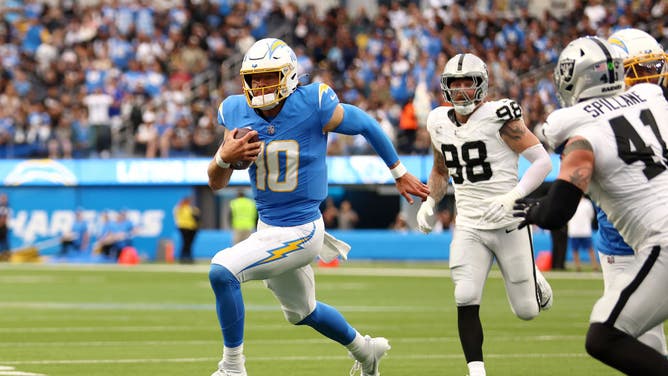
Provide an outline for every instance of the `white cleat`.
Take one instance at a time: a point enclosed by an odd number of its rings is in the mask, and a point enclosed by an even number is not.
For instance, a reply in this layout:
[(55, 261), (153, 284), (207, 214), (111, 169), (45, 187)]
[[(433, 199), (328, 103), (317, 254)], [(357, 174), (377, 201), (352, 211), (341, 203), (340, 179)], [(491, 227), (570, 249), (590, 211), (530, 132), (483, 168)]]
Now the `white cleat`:
[(541, 273), (537, 271), (536, 276), (537, 285), (538, 289), (538, 294), (540, 305), (540, 310), (543, 311), (549, 310), (552, 306), (553, 302), (553, 294), (552, 289), (550, 285)]
[(241, 371), (232, 371), (221, 369), (220, 369), (216, 371), (210, 376), (247, 376), (247, 374), (245, 370)]
[(380, 376), (379, 365), (381, 359), (391, 348), (387, 339), (382, 337), (371, 338), (367, 334), (364, 338), (370, 350), (369, 356), (364, 361), (356, 360), (350, 372), (350, 376), (355, 376), (361, 369), (361, 376)]
[[(235, 370), (225, 369), (224, 362), (221, 360), (218, 365), (218, 369), (210, 376), (247, 376), (247, 373), (245, 368), (243, 364), (241, 365), (241, 369), (239, 370)], [(237, 368), (239, 367), (234, 367)]]

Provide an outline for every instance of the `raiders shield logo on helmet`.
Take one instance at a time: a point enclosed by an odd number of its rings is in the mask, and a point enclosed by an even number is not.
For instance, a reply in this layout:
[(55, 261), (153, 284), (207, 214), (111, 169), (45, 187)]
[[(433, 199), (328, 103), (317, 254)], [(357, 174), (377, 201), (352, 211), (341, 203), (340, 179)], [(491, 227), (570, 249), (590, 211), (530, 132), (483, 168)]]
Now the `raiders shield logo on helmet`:
[(575, 60), (571, 59), (563, 59), (559, 64), (559, 72), (563, 80), (564, 81), (569, 82), (573, 77), (573, 73)]

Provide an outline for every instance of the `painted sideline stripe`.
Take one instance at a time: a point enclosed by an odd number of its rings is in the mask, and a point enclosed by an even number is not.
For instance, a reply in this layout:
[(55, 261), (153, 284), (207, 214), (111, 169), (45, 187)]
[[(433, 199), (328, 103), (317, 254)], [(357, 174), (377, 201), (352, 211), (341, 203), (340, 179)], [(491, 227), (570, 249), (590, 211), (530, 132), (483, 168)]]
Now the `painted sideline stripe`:
[[(89, 347), (96, 346), (109, 346), (164, 345), (174, 345), (178, 346), (189, 345), (202, 345), (219, 344), (221, 340), (202, 340), (180, 341), (175, 340), (173, 341), (88, 341), (56, 342), (6, 342), (0, 343), (0, 347), (50, 347), (83, 346)], [(496, 336), (490, 341), (515, 342), (523, 342), (529, 340), (546, 342), (584, 339), (584, 335), (563, 335), (555, 336), (547, 335), (545, 336)], [(307, 339), (294, 339), (284, 340), (276, 339), (254, 340), (246, 340), (243, 342), (255, 345), (271, 345), (297, 343), (300, 344), (328, 344), (332, 341), (326, 338), (318, 339), (309, 338)], [(421, 337), (391, 339), (393, 343), (422, 343), (459, 342), (459, 338), (455, 336), (450, 337), (431, 337), (427, 338)]]
[(7, 376), (45, 376), (47, 375), (27, 372), (17, 371), (16, 372), (15, 367), (7, 366), (0, 365), (0, 375)]
[[(209, 357), (202, 357), (198, 358), (171, 358), (129, 359), (93, 359), (71, 360), (37, 360), (15, 361), (1, 361), (5, 364), (16, 365), (42, 365), (65, 364), (119, 364), (162, 363), (187, 363), (210, 362), (216, 362), (220, 360), (219, 358)], [(558, 358), (590, 357), (586, 353), (529, 353), (506, 354), (485, 354), (486, 357), (491, 358), (539, 359)], [(311, 362), (316, 362), (326, 360), (349, 360), (349, 356), (339, 355), (334, 355), (330, 356), (313, 356), (257, 357), (252, 357), (250, 361), (257, 362), (275, 362), (279, 361), (292, 362), (296, 361)], [(405, 355), (397, 355), (389, 354), (388, 358), (400, 360), (443, 359), (461, 359), (463, 354)]]
[[(44, 309), (51, 309), (55, 310), (66, 309), (89, 310), (104, 310), (153, 311), (209, 311), (214, 312), (216, 307), (212, 304), (202, 305), (195, 305), (189, 309), (179, 305), (172, 306), (168, 304), (150, 304), (118, 303), (113, 304), (107, 303), (60, 303), (38, 302), (22, 302), (18, 303), (0, 303), (0, 308)], [(451, 307), (420, 307), (398, 306), (340, 306), (336, 308), (342, 312), (452, 312)], [(246, 311), (261, 312), (280, 312), (280, 307), (277, 305), (246, 305)], [(4, 330), (0, 327), (0, 332)]]
[[(44, 309), (52, 309), (56, 310), (65, 309), (88, 310), (117, 310), (140, 311), (206, 311), (215, 312), (215, 306), (213, 303), (207, 304), (180, 304), (148, 303), (96, 303), (78, 302), (66, 303), (44, 302), (0, 302), (0, 308)], [(452, 306), (431, 307), (403, 306), (339, 306), (338, 309), (344, 312), (452, 312)], [(266, 305), (248, 304), (245, 311), (266, 312), (280, 312), (280, 307), (278, 304)]]
[[(177, 264), (170, 265), (164, 264), (139, 264), (131, 267), (111, 264), (0, 264), (0, 270), (36, 270), (69, 271), (75, 270), (88, 271), (97, 271), (102, 270), (120, 272), (149, 272), (208, 273), (210, 264), (181, 265)], [(392, 277), (423, 277), (436, 278), (449, 277), (450, 273), (446, 262), (442, 261), (430, 262), (437, 265), (442, 264), (444, 268), (435, 268), (403, 267), (398, 263), (399, 267), (360, 267), (344, 265), (340, 267), (326, 268), (321, 268), (313, 264), (316, 274), (333, 275), (375, 276)], [(566, 271), (549, 271), (545, 272), (547, 279), (588, 280), (598, 280), (603, 278), (600, 272), (585, 272), (577, 273)], [(502, 278), (500, 270), (491, 270), (489, 277), (494, 278)], [(349, 263), (354, 264), (355, 260)]]

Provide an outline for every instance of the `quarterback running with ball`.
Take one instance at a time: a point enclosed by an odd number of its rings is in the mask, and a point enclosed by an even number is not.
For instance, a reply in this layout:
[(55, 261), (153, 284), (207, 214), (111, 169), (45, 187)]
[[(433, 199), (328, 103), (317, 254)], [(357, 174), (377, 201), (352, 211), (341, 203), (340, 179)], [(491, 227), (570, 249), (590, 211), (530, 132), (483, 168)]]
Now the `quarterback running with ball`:
[[(208, 166), (209, 186), (216, 191), (229, 183), (235, 162), (252, 161), (248, 171), (259, 215), (258, 230), (247, 239), (229, 248), (222, 249), (213, 257), (209, 277), (216, 300), (216, 306), (224, 343), (223, 356), (213, 376), (247, 376), (243, 347), (245, 310), (240, 284), (252, 280), (262, 280), (278, 300), (285, 317), (291, 324), (309, 326), (328, 338), (346, 347), (356, 362), (352, 372), (360, 371), (363, 376), (379, 376), (379, 361), (390, 348), (387, 338), (363, 336), (353, 328), (335, 308), (316, 300), (314, 275), (311, 265), (317, 255), (346, 253), (350, 246), (326, 234), (319, 206), (327, 194), (327, 170), (326, 161), (328, 132), (363, 135), (383, 160), (394, 178), (399, 193), (412, 203), (411, 194), (425, 200), (429, 192), (427, 187), (405, 169), (389, 139), (375, 120), (356, 106), (341, 103), (333, 90), (323, 82), (298, 86), (296, 55), (288, 45), (279, 39), (267, 38), (255, 42), (246, 53), (242, 63), (241, 74), (244, 95), (230, 96), (223, 101), (218, 110), (218, 122), (227, 129), (225, 139)], [(237, 140), (232, 136), (240, 127), (249, 127), (253, 130)], [(260, 141), (247, 142), (257, 135)]]

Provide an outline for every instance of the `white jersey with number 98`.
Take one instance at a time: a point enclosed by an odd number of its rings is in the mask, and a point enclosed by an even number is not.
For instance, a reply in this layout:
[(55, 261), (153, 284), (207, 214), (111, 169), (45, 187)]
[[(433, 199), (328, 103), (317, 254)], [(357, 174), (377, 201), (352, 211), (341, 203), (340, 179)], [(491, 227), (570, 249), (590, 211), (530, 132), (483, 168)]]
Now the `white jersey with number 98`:
[(518, 221), (514, 218), (494, 223), (482, 222), (481, 218), (487, 207), (482, 200), (506, 193), (514, 188), (518, 182), (518, 155), (502, 139), (499, 132), (502, 126), (508, 121), (522, 117), (522, 109), (514, 100), (505, 99), (484, 103), (474, 111), (464, 125), (456, 121), (453, 107), (439, 107), (431, 111), (427, 120), (427, 126), (433, 146), (442, 153), (450, 176), (454, 184), (458, 224), (483, 229), (495, 229), (505, 227)]

